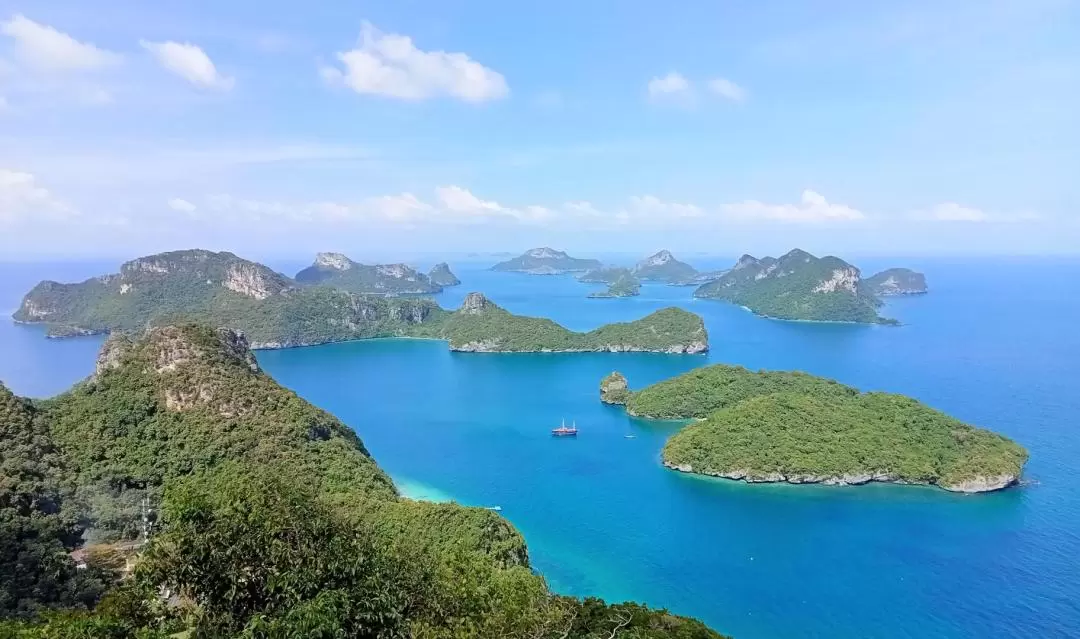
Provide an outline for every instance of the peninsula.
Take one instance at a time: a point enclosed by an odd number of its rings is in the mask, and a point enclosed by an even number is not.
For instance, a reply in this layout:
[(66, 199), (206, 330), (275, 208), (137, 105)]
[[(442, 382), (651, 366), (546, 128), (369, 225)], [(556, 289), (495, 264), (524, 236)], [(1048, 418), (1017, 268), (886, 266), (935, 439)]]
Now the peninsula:
[(742, 306), (759, 315), (777, 319), (892, 324), (896, 322), (878, 315), (880, 301), (861, 286), (861, 276), (858, 268), (838, 258), (830, 256), (819, 258), (796, 248), (779, 258), (766, 257), (759, 259), (749, 255), (742, 256), (732, 269), (715, 280), (699, 287), (693, 294), (698, 298), (723, 300)]
[(143, 257), (124, 264), (119, 274), (107, 275), (71, 285), (48, 281), (40, 283), (25, 296), (14, 320), (45, 324), (53, 337), (91, 333), (141, 333), (148, 326), (193, 322), (242, 330), (255, 348), (281, 348), (378, 337), (426, 337), (448, 340), (451, 349), (475, 352), (531, 351), (629, 351), (698, 353), (707, 349), (707, 337), (700, 317), (678, 309), (666, 309), (631, 323), (606, 325), (588, 333), (574, 333), (546, 319), (514, 316), (477, 293), (469, 294), (459, 312), (446, 311), (429, 299), (361, 295), (329, 286), (302, 286), (264, 266), (229, 254), (192, 249)]
[(907, 268), (889, 268), (862, 281), (865, 291), (872, 295), (881, 296), (893, 296), (926, 294), (928, 290), (925, 275)]
[[(40, 402), (17, 397), (0, 384), (0, 520), (3, 628), (11, 637), (354, 636), (601, 637), (617, 633), (651, 639), (723, 639), (698, 621), (632, 603), (615, 604), (557, 595), (530, 568), (524, 539), (511, 524), (490, 510), (404, 499), (351, 428), (262, 373), (243, 335), (230, 330), (185, 325), (156, 327), (136, 339), (114, 334), (103, 347), (93, 376), (58, 397)], [(183, 593), (179, 605), (162, 606), (161, 592)]]
[(318, 254), (313, 264), (297, 273), (294, 279), (299, 285), (317, 285), (330, 286), (353, 293), (383, 295), (416, 294), (432, 294), (442, 291), (442, 285), (432, 282), (428, 275), (423, 274), (404, 264), (390, 264), (366, 265), (355, 262), (343, 254), (323, 252)]
[(586, 271), (602, 267), (601, 261), (593, 259), (582, 259), (570, 257), (567, 253), (546, 247), (532, 249), (517, 257), (494, 265), (490, 270), (499, 271), (519, 272), (531, 274), (551, 275)]
[(625, 405), (628, 414), (657, 419), (696, 419), (667, 440), (661, 457), (665, 466), (684, 472), (755, 482), (854, 484), (877, 482), (934, 485), (949, 491), (971, 493), (998, 490), (1016, 484), (1029, 455), (1024, 448), (1003, 436), (961, 422), (906, 396), (883, 393), (865, 393), (831, 380), (797, 372), (753, 372), (740, 367), (715, 365), (695, 370), (637, 391), (630, 391), (624, 376), (615, 372), (601, 381), (601, 401)]

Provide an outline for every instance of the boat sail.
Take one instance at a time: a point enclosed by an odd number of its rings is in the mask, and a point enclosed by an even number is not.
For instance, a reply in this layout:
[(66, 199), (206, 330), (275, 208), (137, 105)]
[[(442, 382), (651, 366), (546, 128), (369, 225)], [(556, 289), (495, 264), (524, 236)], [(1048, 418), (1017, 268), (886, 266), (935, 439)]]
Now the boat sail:
[(563, 419), (561, 426), (552, 430), (552, 435), (558, 437), (576, 437), (578, 431), (575, 420), (572, 425), (573, 426), (567, 427), (565, 423), (565, 419)]

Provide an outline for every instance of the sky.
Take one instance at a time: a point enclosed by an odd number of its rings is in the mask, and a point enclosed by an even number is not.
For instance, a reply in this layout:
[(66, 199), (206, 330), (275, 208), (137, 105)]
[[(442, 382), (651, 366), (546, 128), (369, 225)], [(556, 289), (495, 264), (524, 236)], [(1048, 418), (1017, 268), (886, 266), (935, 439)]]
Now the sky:
[(343, 251), (360, 260), (402, 255), (516, 251), (545, 244), (579, 253), (672, 251), (714, 255), (777, 254), (796, 246), (824, 255), (1074, 254), (1080, 248), (1080, 0), (734, 1), (550, 0), (539, 4), (462, 0), (326, 0), (304, 3), (282, 0), (0, 0), (0, 260), (136, 256), (164, 250), (198, 247), (262, 256), (305, 256), (321, 250)]

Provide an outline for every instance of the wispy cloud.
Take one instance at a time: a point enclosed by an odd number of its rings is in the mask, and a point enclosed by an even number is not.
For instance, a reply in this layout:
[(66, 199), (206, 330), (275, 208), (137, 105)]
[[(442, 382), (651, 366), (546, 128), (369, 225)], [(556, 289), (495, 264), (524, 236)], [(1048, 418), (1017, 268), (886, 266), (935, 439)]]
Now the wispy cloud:
[(702, 83), (693, 81), (677, 71), (671, 71), (664, 75), (651, 78), (646, 87), (648, 97), (653, 103), (674, 105), (688, 108), (698, 106), (701, 102), (701, 95), (714, 96), (725, 101), (739, 103), (746, 101), (749, 95), (747, 90), (729, 79), (716, 77)]
[(0, 33), (14, 40), (17, 55), (22, 62), (35, 69), (46, 72), (75, 72), (98, 71), (118, 64), (123, 60), (121, 55), (100, 48), (90, 43), (82, 42), (50, 26), (36, 22), (20, 14), (16, 15), (0, 24)]
[(150, 42), (143, 40), (139, 44), (154, 56), (160, 65), (170, 72), (184, 79), (198, 88), (222, 90), (227, 91), (234, 87), (234, 79), (220, 74), (210, 57), (199, 47), (193, 44), (169, 41), (163, 42)]
[(53, 219), (73, 216), (78, 213), (74, 208), (40, 185), (33, 174), (6, 169), (0, 169), (0, 222), (8, 223), (37, 217)]
[(323, 79), (331, 83), (340, 83), (360, 94), (377, 95), (409, 101), (419, 101), (440, 97), (448, 97), (471, 103), (478, 103), (505, 98), (510, 91), (503, 75), (460, 52), (426, 51), (417, 48), (410, 37), (397, 34), (384, 34), (366, 21), (362, 26), (360, 43), (357, 48), (336, 54), (341, 67), (324, 66), (319, 70)]
[(807, 189), (802, 192), (799, 202), (791, 204), (770, 204), (755, 200), (748, 200), (724, 205), (720, 208), (727, 217), (738, 221), (767, 221), (805, 223), (838, 222), (860, 221), (867, 217), (864, 213), (847, 205), (831, 203), (820, 193)]

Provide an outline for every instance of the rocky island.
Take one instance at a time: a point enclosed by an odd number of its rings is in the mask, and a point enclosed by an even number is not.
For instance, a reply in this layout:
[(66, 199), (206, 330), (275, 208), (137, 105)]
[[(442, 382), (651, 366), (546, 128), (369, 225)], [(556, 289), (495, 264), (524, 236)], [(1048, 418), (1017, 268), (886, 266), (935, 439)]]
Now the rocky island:
[(714, 281), (702, 285), (693, 294), (698, 298), (723, 300), (742, 306), (759, 315), (776, 319), (891, 324), (897, 322), (880, 316), (877, 311), (882, 302), (863, 287), (859, 269), (841, 259), (830, 256), (819, 258), (796, 248), (779, 258), (766, 257), (759, 259), (749, 255), (742, 256), (732, 269)]
[(447, 263), (443, 262), (434, 266), (428, 273), (428, 277), (433, 286), (448, 287), (460, 285), (461, 281), (454, 274)]
[(632, 270), (633, 275), (642, 280), (651, 281), (659, 281), (671, 284), (681, 284), (693, 280), (698, 274), (697, 270), (693, 267), (676, 259), (670, 251), (662, 250), (637, 263)]
[(590, 293), (588, 297), (594, 299), (609, 298), (630, 297), (640, 295), (641, 284), (639, 280), (631, 274), (627, 273), (619, 277), (611, 282), (606, 290)]
[(589, 269), (577, 277), (578, 281), (585, 283), (600, 283), (610, 285), (621, 279), (633, 277), (633, 274), (629, 268), (612, 266), (604, 266), (602, 267)]
[(571, 257), (565, 252), (546, 247), (530, 249), (520, 256), (494, 265), (490, 270), (499, 271), (519, 272), (531, 274), (551, 275), (587, 271), (591, 269), (597, 269), (602, 267), (601, 261), (593, 259), (581, 259)]
[[(243, 335), (230, 330), (186, 325), (157, 327), (136, 338), (114, 335), (104, 344), (94, 375), (56, 398), (40, 402), (17, 397), (0, 384), (0, 518), (3, 635), (14, 637), (273, 637), (354, 636), (599, 637), (617, 634), (652, 639), (723, 639), (700, 622), (632, 603), (615, 604), (555, 595), (530, 567), (524, 540), (511, 524), (491, 510), (402, 499), (390, 477), (376, 464), (355, 431), (262, 373)], [(160, 592), (184, 593), (178, 605), (163, 606)]]
[(633, 322), (609, 324), (585, 333), (573, 332), (548, 319), (512, 315), (479, 293), (470, 293), (459, 310), (446, 317), (439, 323), (427, 326), (415, 334), (446, 339), (452, 350), (470, 352), (646, 352), (695, 354), (708, 351), (708, 339), (702, 318), (677, 308), (665, 308)]
[(866, 292), (872, 295), (883, 296), (918, 295), (928, 293), (925, 275), (907, 268), (890, 268), (863, 280), (862, 284)]
[(299, 285), (324, 285), (359, 294), (391, 295), (408, 294), (432, 294), (442, 291), (442, 285), (432, 282), (429, 276), (418, 272), (410, 266), (403, 264), (390, 264), (366, 265), (355, 262), (343, 254), (325, 252), (318, 254), (313, 264), (297, 273), (294, 279)]
[(934, 485), (949, 491), (969, 493), (999, 490), (1017, 483), (1029, 455), (1025, 449), (1004, 436), (966, 424), (908, 397), (884, 393), (864, 393), (834, 381), (798, 372), (755, 372), (739, 367), (716, 365), (697, 369), (638, 391), (630, 391), (623, 375), (614, 372), (601, 382), (601, 401), (625, 405), (629, 414), (648, 418), (699, 420), (682, 428), (666, 442), (662, 455), (663, 465), (679, 471), (753, 482), (821, 483), (838, 485), (877, 482)]
[(149, 256), (124, 263), (119, 274), (107, 275), (74, 284), (41, 282), (25, 296), (14, 320), (47, 325), (50, 335), (59, 336), (92, 332), (138, 334), (150, 326), (194, 321), (243, 331), (254, 348), (281, 348), (378, 337), (427, 337), (447, 340), (453, 350), (477, 352), (529, 351), (630, 351), (698, 353), (707, 349), (707, 337), (700, 317), (677, 309), (666, 309), (631, 323), (606, 325), (588, 333), (574, 333), (546, 319), (515, 316), (495, 305), (478, 293), (469, 294), (459, 312), (446, 311), (429, 299), (356, 294), (330, 286), (302, 286), (264, 266), (227, 253), (191, 250)]

